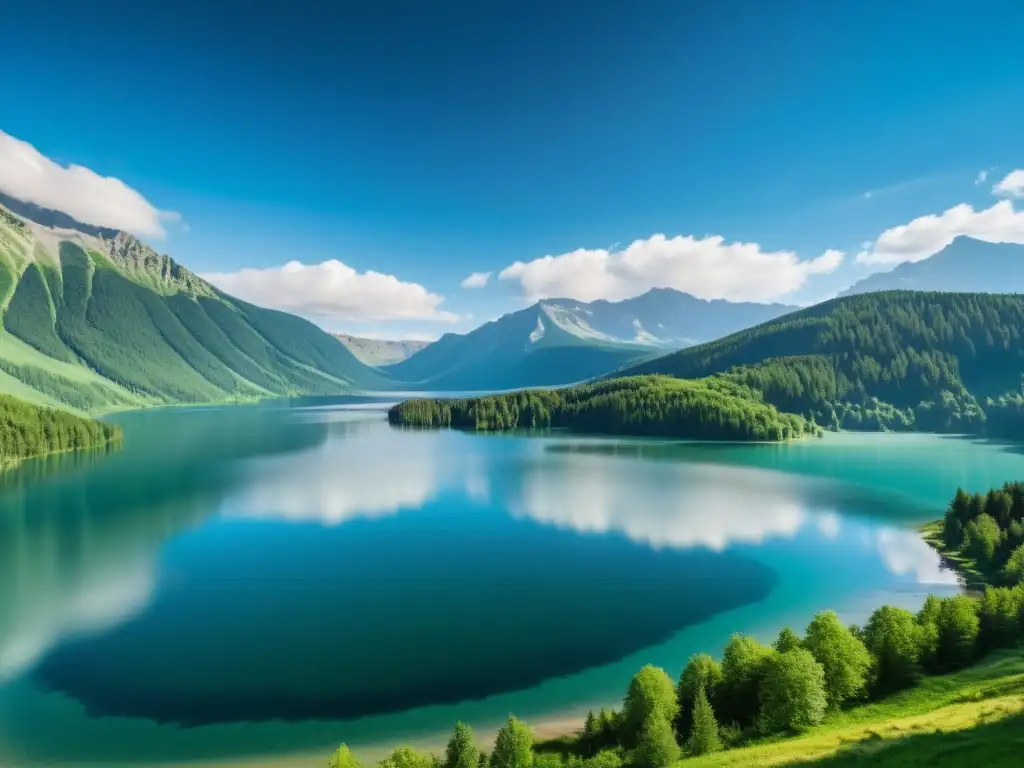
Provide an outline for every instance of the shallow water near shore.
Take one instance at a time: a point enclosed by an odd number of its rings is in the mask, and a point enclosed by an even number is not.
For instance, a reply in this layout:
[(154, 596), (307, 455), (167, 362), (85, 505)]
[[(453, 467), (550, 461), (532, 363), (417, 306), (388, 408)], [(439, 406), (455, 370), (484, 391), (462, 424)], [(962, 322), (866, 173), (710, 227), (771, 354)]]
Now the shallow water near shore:
[(122, 451), (32, 461), (0, 477), (0, 766), (198, 764), (318, 765), (331, 746), (346, 740), (368, 758), (397, 743), (440, 746), (457, 718), (488, 734), (510, 712), (555, 732), (580, 719), (588, 707), (617, 704), (632, 673), (644, 663), (660, 664), (676, 676), (691, 652), (719, 650), (734, 630), (769, 637), (786, 623), (801, 628), (818, 609), (835, 608), (846, 621), (860, 621), (883, 601), (915, 608), (928, 592), (950, 593), (958, 586), (914, 529), (939, 516), (958, 485), (976, 491), (1024, 476), (1024, 456), (1014, 447), (931, 435), (834, 435), (782, 445), (727, 445), (550, 435), (489, 435), (393, 429), (372, 403), (344, 398), (118, 414), (126, 434)]

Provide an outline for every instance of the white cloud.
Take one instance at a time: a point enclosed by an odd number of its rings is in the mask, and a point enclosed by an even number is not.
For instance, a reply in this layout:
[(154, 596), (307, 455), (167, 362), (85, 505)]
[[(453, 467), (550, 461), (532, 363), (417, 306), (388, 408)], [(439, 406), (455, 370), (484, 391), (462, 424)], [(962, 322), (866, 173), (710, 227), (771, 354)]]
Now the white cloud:
[(486, 286), (493, 272), (488, 271), (486, 272), (475, 272), (466, 277), (460, 284), (463, 289), (474, 289)]
[(992, 169), (983, 169), (978, 172), (974, 183), (977, 187), (985, 183)]
[(1018, 170), (1013, 171), (992, 188), (993, 193), (998, 195), (1010, 197), (1024, 197), (1024, 170)]
[(128, 231), (139, 235), (161, 237), (166, 235), (163, 223), (181, 221), (178, 213), (158, 210), (139, 193), (117, 178), (102, 176), (87, 168), (77, 165), (61, 166), (43, 155), (31, 145), (0, 131), (0, 191), (20, 200), (65, 213), (83, 223)]
[(438, 309), (444, 298), (416, 283), (404, 282), (394, 276), (371, 271), (360, 273), (340, 261), (332, 259), (318, 264), (306, 265), (294, 260), (282, 266), (262, 269), (248, 268), (232, 273), (204, 274), (204, 278), (231, 295), (256, 304), (318, 319), (371, 320), (396, 320), (409, 319), (454, 322), (459, 319), (455, 314)]
[(958, 236), (964, 235), (988, 242), (1024, 243), (1024, 212), (1016, 211), (1010, 201), (1001, 201), (987, 209), (977, 211), (968, 204), (957, 205), (938, 215), (928, 215), (917, 218), (907, 224), (891, 228), (882, 233), (872, 245), (859, 253), (856, 258), (857, 263), (884, 265), (892, 265), (923, 260), (942, 250)]
[(498, 274), (501, 280), (518, 280), (530, 300), (555, 296), (587, 301), (599, 299), (619, 300), (635, 296), (657, 287), (671, 287), (706, 299), (723, 298), (733, 300), (770, 301), (802, 287), (810, 276), (832, 272), (841, 264), (844, 254), (831, 248), (815, 259), (802, 260), (792, 251), (765, 251), (756, 243), (726, 243), (720, 235), (697, 238), (656, 234), (645, 240), (636, 240), (623, 250), (599, 249), (582, 249), (556, 256), (546, 256), (526, 263), (517, 261)]

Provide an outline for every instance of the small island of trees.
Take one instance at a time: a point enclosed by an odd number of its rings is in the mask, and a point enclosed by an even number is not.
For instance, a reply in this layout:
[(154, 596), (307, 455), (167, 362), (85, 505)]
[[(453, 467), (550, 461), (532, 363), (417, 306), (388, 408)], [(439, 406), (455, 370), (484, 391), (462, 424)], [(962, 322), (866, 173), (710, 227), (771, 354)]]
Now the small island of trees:
[(391, 408), (388, 415), (391, 424), (416, 427), (450, 427), (483, 431), (559, 427), (584, 432), (731, 441), (779, 441), (821, 433), (816, 424), (796, 415), (782, 412), (762, 401), (756, 392), (747, 387), (714, 377), (700, 380), (682, 380), (664, 376), (639, 376), (604, 381), (554, 390), (526, 390), (507, 394), (463, 399), (425, 399), (405, 401)]

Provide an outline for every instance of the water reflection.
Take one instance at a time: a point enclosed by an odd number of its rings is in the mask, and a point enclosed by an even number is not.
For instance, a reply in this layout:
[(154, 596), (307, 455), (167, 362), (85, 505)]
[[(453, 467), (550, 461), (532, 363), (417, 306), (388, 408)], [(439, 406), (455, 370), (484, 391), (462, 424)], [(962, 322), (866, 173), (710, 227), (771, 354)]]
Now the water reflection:
[(327, 435), (323, 425), (307, 424), (282, 441), (277, 434), (280, 418), (267, 415), (226, 431), (224, 418), (212, 411), (193, 413), (182, 411), (176, 420), (161, 419), (159, 430), (148, 430), (134, 421), (151, 422), (153, 414), (130, 414), (126, 453), (59, 456), (24, 464), (0, 479), (0, 683), (27, 669), (65, 637), (101, 632), (140, 613), (147, 606), (158, 580), (156, 569), (159, 550), (171, 537), (199, 523), (217, 509), (225, 492), (238, 480), (233, 468), (239, 459), (267, 453), (283, 454), (317, 445)]
[(814, 513), (795, 490), (795, 483), (786, 476), (726, 467), (632, 461), (598, 453), (554, 451), (535, 458), (525, 466), (521, 487), (506, 500), (514, 513), (584, 532), (617, 532), (656, 548), (667, 546), (679, 548), (703, 546), (719, 552), (734, 543), (759, 543), (771, 536), (793, 536)]
[(231, 516), (310, 522), (334, 525), (356, 518), (376, 518), (419, 507), (435, 496), (442, 484), (460, 472), (468, 473), (475, 460), (472, 455), (458, 457), (458, 465), (438, 450), (438, 434), (424, 431), (403, 434), (382, 424), (380, 414), (321, 410), (316, 416), (326, 420), (330, 440), (322, 450), (297, 456), (258, 459), (247, 464), (245, 482), (230, 496), (225, 505), (226, 513)]
[(914, 531), (886, 527), (877, 531), (874, 538), (875, 543), (888, 569), (894, 574), (901, 576), (911, 576), (919, 584), (942, 585), (957, 585), (960, 580), (956, 573), (944, 567), (936, 551), (930, 546)]

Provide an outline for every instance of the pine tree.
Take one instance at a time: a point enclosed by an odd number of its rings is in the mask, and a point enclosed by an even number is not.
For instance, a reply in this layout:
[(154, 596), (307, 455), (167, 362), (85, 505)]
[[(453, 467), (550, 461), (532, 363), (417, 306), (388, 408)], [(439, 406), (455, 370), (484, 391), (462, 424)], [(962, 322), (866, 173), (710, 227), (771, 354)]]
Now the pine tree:
[(472, 729), (460, 721), (456, 723), (453, 733), (447, 745), (443, 768), (476, 768), (479, 763), (479, 753), (473, 742)]
[(714, 712), (703, 687), (700, 687), (694, 699), (693, 708), (693, 723), (688, 742), (687, 747), (692, 755), (701, 755), (720, 750), (722, 745), (719, 737), (718, 724), (715, 718)]
[(581, 739), (583, 750), (588, 757), (594, 753), (596, 741), (598, 736), (598, 723), (592, 710), (589, 710), (585, 721)]
[(328, 768), (361, 768), (359, 763), (351, 752), (349, 748), (346, 744), (341, 744), (337, 750), (328, 759)]

